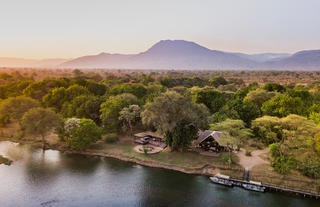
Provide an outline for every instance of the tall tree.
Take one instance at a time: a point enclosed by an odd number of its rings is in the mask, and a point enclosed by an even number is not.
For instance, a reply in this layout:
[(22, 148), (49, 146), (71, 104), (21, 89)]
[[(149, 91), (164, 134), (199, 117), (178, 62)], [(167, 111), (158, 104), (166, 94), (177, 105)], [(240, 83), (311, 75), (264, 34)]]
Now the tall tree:
[[(194, 103), (190, 98), (184, 97), (179, 94), (175, 92), (170, 91), (162, 94), (158, 97), (154, 99), (154, 101), (146, 104), (144, 110), (141, 115), (142, 117), (142, 124), (153, 127), (159, 131), (160, 133), (165, 134), (168, 138), (174, 131), (178, 132), (182, 130), (179, 129), (189, 126), (193, 126), (197, 130), (200, 128), (205, 128), (208, 123), (208, 109), (203, 105), (198, 104)], [(174, 145), (172, 145), (173, 141), (172, 142), (167, 140), (168, 144), (177, 148), (181, 148), (185, 147), (182, 135), (178, 136), (176, 135), (171, 138), (177, 138), (177, 143)], [(181, 133), (174, 133), (179, 134)]]
[(126, 107), (122, 109), (119, 113), (119, 120), (123, 122), (124, 129), (130, 129), (131, 134), (132, 134), (133, 128), (140, 120), (141, 108), (137, 105), (131, 105), (128, 107)]
[(34, 108), (25, 113), (22, 119), (21, 124), (21, 128), (24, 132), (28, 134), (37, 136), (41, 136), (42, 141), (43, 145), (43, 148), (45, 148), (45, 135), (54, 129), (56, 129), (62, 125), (63, 121), (61, 117), (53, 111), (52, 110), (38, 107), (39, 108)]
[(12, 97), (2, 101), (0, 104), (0, 113), (1, 119), (5, 119), (9, 121), (11, 119), (17, 120), (19, 121), (21, 119), (25, 112), (33, 108), (38, 107), (40, 106), (39, 102), (31, 98), (27, 97), (19, 96), (21, 97)]

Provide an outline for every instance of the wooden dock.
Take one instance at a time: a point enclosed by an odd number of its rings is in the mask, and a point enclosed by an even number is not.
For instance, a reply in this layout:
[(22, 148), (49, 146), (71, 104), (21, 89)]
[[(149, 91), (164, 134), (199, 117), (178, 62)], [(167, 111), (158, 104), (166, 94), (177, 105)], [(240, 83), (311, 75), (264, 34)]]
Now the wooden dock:
[[(271, 185), (262, 184), (260, 185), (266, 188), (266, 191), (273, 192), (281, 192), (298, 196), (301, 196), (307, 198), (320, 199), (320, 194), (316, 194), (302, 191), (290, 189), (285, 188)], [(237, 179), (229, 178), (230, 181), (232, 181), (234, 186), (242, 187), (242, 184), (250, 184), (250, 182), (245, 180), (241, 180)]]

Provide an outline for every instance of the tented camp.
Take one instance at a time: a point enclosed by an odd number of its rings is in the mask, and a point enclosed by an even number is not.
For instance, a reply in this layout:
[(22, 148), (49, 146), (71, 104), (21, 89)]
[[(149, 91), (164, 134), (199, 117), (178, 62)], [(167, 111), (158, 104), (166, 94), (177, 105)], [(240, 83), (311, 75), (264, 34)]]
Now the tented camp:
[(199, 131), (198, 134), (198, 138), (194, 143), (195, 147), (200, 148), (205, 151), (214, 152), (219, 152), (226, 151), (228, 150), (228, 146), (225, 144), (224, 144), (222, 140), (226, 135), (225, 133), (217, 131), (205, 130), (203, 131)]

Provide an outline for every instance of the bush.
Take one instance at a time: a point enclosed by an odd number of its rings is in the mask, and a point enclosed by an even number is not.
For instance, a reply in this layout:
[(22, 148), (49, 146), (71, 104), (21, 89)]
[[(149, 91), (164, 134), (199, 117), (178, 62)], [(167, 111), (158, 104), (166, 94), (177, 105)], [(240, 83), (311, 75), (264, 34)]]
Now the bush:
[(300, 168), (300, 169), (304, 175), (313, 178), (320, 178), (320, 159), (318, 158), (312, 159), (314, 158), (308, 157), (305, 161), (301, 163)]
[(290, 157), (280, 156), (279, 157), (275, 157), (273, 161), (272, 160), (272, 165), (276, 171), (282, 174), (286, 174), (287, 173), (291, 170), (296, 168), (297, 166), (297, 162), (294, 158)]
[(105, 135), (105, 139), (104, 139), (106, 143), (114, 143), (118, 141), (119, 140), (117, 134), (115, 133), (112, 133)]
[(221, 157), (220, 157), (223, 162), (227, 164), (231, 164), (235, 162), (234, 161), (231, 156), (228, 155), (230, 154), (222, 154)]
[(246, 150), (245, 155), (247, 156), (251, 156), (251, 150)]
[(144, 154), (148, 154), (148, 148), (146, 148), (145, 146), (141, 149), (143, 149)]

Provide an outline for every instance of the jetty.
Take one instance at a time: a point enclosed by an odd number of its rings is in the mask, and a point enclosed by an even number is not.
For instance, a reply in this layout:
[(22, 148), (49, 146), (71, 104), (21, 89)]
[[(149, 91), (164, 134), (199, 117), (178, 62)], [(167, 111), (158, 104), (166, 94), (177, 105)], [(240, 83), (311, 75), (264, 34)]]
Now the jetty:
[(266, 192), (264, 191), (273, 192), (279, 192), (300, 196), (307, 198), (320, 199), (320, 194), (318, 194), (307, 192), (296, 190), (270, 185), (264, 184), (260, 182), (243, 180), (231, 178), (229, 176), (220, 174), (219, 173), (214, 176), (215, 177), (210, 177), (210, 180), (215, 183), (224, 185), (230, 187), (236, 186), (238, 187), (245, 188), (243, 189), (259, 192)]

